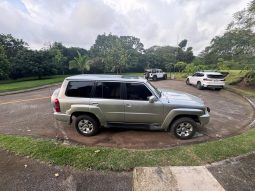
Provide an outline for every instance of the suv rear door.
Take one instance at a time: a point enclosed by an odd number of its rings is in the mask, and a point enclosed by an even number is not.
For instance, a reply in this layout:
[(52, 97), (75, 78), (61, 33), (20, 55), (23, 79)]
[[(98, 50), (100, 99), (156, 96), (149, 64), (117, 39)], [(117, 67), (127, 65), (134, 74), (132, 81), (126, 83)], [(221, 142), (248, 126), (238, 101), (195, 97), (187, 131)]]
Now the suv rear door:
[(95, 88), (93, 98), (91, 98), (91, 104), (97, 106), (101, 111), (104, 116), (107, 123), (114, 122), (124, 122), (124, 102), (122, 98), (121, 91), (121, 83), (119, 82), (97, 82)]
[(163, 105), (160, 101), (156, 101), (153, 103), (149, 103), (149, 97), (153, 95), (151, 90), (150, 92), (149, 88), (143, 83), (135, 82), (126, 82), (125, 85), (125, 93), (124, 98), (125, 118), (125, 122), (128, 123), (135, 123), (152, 124), (156, 124), (160, 125), (162, 123), (163, 117)]

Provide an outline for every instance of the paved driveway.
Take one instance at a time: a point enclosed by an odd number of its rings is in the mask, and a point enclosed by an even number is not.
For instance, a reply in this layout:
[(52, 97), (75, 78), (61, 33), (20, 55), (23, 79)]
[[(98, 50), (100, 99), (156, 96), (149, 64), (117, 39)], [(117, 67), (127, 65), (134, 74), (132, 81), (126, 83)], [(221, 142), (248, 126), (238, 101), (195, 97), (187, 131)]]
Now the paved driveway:
[(50, 96), (52, 92), (56, 87), (39, 90), (31, 92), (5, 96), (0, 96), (0, 134), (6, 134), (27, 135), (35, 137), (44, 137), (69, 141), (92, 146), (105, 146), (125, 148), (163, 148), (203, 141), (239, 134), (246, 130), (247, 125), (253, 120), (254, 112), (250, 104), (242, 97), (226, 90), (217, 91), (207, 90), (198, 90), (194, 87), (185, 85), (185, 83), (181, 81), (166, 80), (166, 81), (153, 82), (158, 88), (172, 89), (186, 92), (202, 98), (211, 109), (211, 118), (210, 123), (203, 128), (199, 129), (197, 134), (193, 139), (187, 140), (178, 140), (171, 133), (139, 130), (115, 129), (102, 129), (99, 135), (92, 137), (84, 137), (78, 134), (73, 126), (60, 122), (55, 121), (52, 115), (52, 108), (50, 102)]

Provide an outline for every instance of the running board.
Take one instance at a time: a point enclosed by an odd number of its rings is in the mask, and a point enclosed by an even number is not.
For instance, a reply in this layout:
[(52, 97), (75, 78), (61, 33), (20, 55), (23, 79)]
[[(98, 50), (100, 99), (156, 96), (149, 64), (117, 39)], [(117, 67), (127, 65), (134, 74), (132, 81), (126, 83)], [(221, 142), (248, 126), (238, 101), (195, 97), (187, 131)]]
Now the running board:
[(155, 130), (163, 130), (163, 128), (158, 124), (151, 124), (135, 123), (123, 123), (113, 122), (111, 123), (107, 123), (106, 128), (117, 128), (134, 129), (138, 129)]

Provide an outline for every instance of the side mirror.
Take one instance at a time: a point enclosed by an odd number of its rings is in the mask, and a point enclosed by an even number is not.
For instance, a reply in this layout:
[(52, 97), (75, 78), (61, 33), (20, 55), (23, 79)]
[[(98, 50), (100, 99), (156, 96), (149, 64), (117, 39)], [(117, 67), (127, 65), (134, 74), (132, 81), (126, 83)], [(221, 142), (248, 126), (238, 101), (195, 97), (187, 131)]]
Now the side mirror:
[(149, 99), (149, 103), (153, 103), (158, 99), (154, 96), (150, 96)]

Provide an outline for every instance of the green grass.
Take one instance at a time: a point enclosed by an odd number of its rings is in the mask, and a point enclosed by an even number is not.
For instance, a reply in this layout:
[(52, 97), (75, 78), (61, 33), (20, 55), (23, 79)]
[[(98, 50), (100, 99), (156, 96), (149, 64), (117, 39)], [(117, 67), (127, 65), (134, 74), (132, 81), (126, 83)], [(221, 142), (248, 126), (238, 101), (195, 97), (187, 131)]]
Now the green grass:
[(241, 78), (244, 77), (247, 72), (248, 71), (242, 70), (229, 70), (225, 71), (222, 72), (229, 72), (228, 76), (224, 79), (226, 79), (226, 83), (232, 85), (232, 84), (236, 84), (236, 83), (240, 82)]
[(0, 84), (0, 92), (15, 91), (19, 90), (32, 88), (41, 86), (51, 84), (59, 83), (63, 81), (63, 79), (67, 76), (63, 75), (64, 76), (60, 75), (62, 76), (52, 76), (47, 78), (41, 79), (30, 78), (20, 79), (16, 81), (17, 80), (13, 80), (1, 81)]
[(64, 145), (51, 140), (36, 139), (29, 137), (23, 137), (8, 135), (0, 135), (0, 148), (6, 150), (11, 151), (23, 156), (29, 156), (34, 159), (37, 159), (58, 165), (66, 165), (81, 169), (109, 170), (118, 171), (127, 171), (139, 166), (163, 166), (170, 165), (174, 166), (179, 165), (186, 165), (190, 166), (195, 165), (202, 165), (247, 153), (255, 151), (255, 129), (252, 129), (242, 134), (237, 136), (215, 141), (187, 146), (178, 147), (170, 149), (145, 151), (147, 150), (136, 150), (117, 149), (100, 147), (70, 146)]
[(234, 86), (228, 86), (228, 89), (231, 91), (247, 96), (251, 96), (255, 97), (255, 89), (253, 88), (244, 87)]

